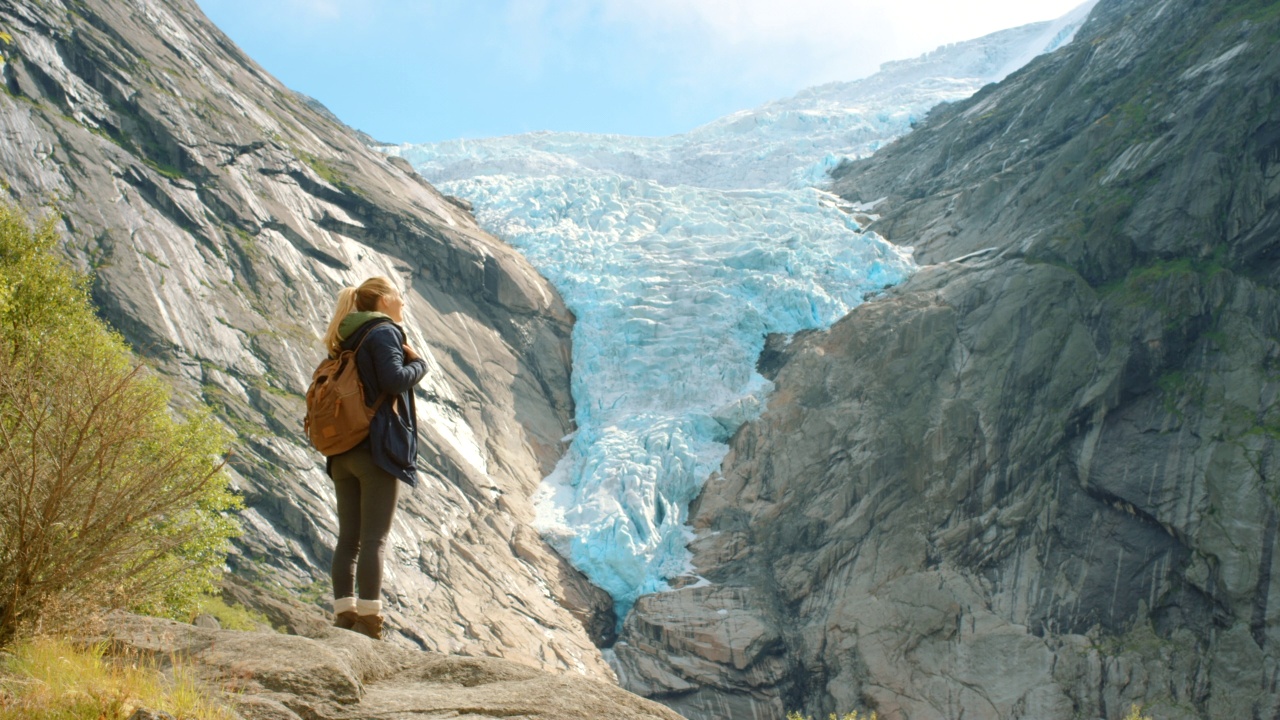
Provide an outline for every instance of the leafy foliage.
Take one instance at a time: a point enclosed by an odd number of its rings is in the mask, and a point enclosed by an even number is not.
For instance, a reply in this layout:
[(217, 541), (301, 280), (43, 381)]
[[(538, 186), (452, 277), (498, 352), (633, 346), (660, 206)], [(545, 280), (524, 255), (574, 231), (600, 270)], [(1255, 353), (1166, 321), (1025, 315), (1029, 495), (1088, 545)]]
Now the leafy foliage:
[(19, 209), (0, 203), (0, 645), (27, 631), (53, 628), (112, 607), (184, 617), (201, 594), (211, 591), (225, 560), (229, 539), (239, 533), (238, 523), (228, 513), (239, 507), (239, 499), (229, 491), (221, 460), (230, 438), (206, 409), (178, 422), (170, 413), (168, 388), (136, 362), (125, 343), (96, 317), (88, 297), (87, 278), (69, 268), (58, 252), (54, 217), (32, 228)]
[(263, 613), (235, 604), (228, 604), (219, 594), (204, 596), (198, 599), (188, 618), (193, 623), (199, 614), (208, 614), (217, 620), (221, 628), (229, 630), (252, 631), (270, 628), (272, 623)]

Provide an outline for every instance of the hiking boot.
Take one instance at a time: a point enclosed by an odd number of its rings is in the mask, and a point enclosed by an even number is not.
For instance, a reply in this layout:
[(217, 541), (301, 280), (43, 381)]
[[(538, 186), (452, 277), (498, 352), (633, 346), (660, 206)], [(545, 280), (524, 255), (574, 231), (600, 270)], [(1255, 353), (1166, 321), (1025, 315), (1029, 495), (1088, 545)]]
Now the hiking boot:
[(341, 629), (352, 630), (359, 616), (355, 610), (348, 610), (335, 614), (334, 626)]
[(355, 621), (352, 630), (376, 640), (381, 639), (382, 629), (384, 619), (382, 615), (378, 614), (372, 615), (359, 615)]

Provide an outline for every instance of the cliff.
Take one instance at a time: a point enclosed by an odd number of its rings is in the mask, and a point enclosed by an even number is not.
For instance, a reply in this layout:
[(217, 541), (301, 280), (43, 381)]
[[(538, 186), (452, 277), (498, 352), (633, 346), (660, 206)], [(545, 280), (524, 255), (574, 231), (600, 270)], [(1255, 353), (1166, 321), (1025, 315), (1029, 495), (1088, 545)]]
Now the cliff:
[(562, 452), (574, 415), (569, 389), (571, 317), (554, 290), (513, 250), (482, 231), (462, 205), (442, 196), (402, 161), (373, 151), (316, 103), (281, 86), (212, 26), (191, 0), (0, 0), (0, 176), (9, 195), (32, 208), (53, 204), (63, 216), (66, 253), (94, 275), (93, 296), (103, 315), (179, 393), (180, 401), (205, 400), (239, 435), (229, 471), (247, 503), (244, 536), (229, 563), (236, 574), (325, 604), (328, 566), (336, 531), (333, 492), (321, 459), (302, 437), (303, 393), (323, 352), (318, 341), (339, 288), (372, 275), (390, 275), (406, 288), (409, 342), (432, 353), (428, 378), (418, 390), (422, 484), (403, 498), (388, 552), (386, 596), (396, 643), (439, 651), (501, 656), (538, 667), (612, 678), (594, 643), (613, 631), (610, 600), (564, 563), (527, 526), (534, 513), (528, 497)]
[(730, 454), (692, 507), (694, 565), (708, 583), (640, 599), (616, 648), (623, 685), (698, 718), (877, 709), (883, 718), (1022, 718), (1121, 717), (1135, 701), (1159, 718), (1272, 717), (1280, 710), (1275, 554), (1280, 485), (1280, 54), (1280, 6), (1267, 2), (1210, 3), (1197, 0), (1102, 0), (1073, 42), (960, 103), (942, 106), (897, 144), (836, 171), (835, 190), (851, 201), (874, 204), (874, 230), (914, 250), (923, 269), (820, 333), (772, 341), (766, 371), (778, 385), (763, 416), (734, 435)]

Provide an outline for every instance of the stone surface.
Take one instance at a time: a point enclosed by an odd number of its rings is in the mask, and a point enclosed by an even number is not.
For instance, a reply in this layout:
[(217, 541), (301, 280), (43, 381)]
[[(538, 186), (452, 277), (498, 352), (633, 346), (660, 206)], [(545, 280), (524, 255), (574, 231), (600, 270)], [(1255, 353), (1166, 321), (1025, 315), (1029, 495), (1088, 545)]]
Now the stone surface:
[[(766, 413), (734, 435), (730, 453), (692, 508), (694, 566), (708, 584), (642, 600), (624, 626), (616, 661), (624, 684), (695, 717), (781, 717), (784, 708), (820, 716), (864, 707), (886, 718), (1120, 718), (1137, 702), (1157, 718), (1274, 717), (1279, 709), (1280, 620), (1274, 564), (1280, 482), (1280, 58), (1280, 7), (1273, 3), (1206, 3), (1189, 0), (1102, 0), (1074, 42), (965, 101), (937, 109), (904, 140), (840, 171), (835, 188), (851, 201), (877, 203), (873, 228), (915, 251), (924, 268), (910, 280), (850, 313), (827, 332), (769, 344), (762, 366), (777, 382)], [(750, 599), (724, 604), (727, 637), (706, 632), (711, 597)], [(767, 668), (742, 681), (746, 657)]]
[(269, 624), (264, 630), (273, 628), (285, 633), (313, 637), (323, 634), (333, 623), (332, 612), (327, 612), (316, 606), (292, 597), (286, 592), (272, 592), (262, 586), (253, 584), (233, 574), (223, 575), (221, 586), (222, 600), (229, 605), (253, 609), (265, 616)]
[(173, 716), (166, 712), (153, 710), (146, 708), (138, 708), (129, 716), (128, 720), (174, 720)]
[[(8, 195), (33, 210), (52, 205), (62, 213), (66, 254), (94, 276), (92, 294), (103, 315), (177, 391), (176, 405), (207, 401), (238, 436), (228, 469), (246, 500), (245, 532), (230, 563), (235, 573), (316, 605), (326, 603), (328, 566), (336, 534), (333, 491), (320, 459), (302, 436), (303, 394), (323, 351), (319, 342), (339, 287), (376, 275), (389, 275), (406, 289), (409, 340), (433, 356), (419, 395), (421, 486), (404, 494), (388, 551), (385, 593), (391, 638), (405, 646), (506, 657), (543, 668), (612, 677), (584, 624), (603, 642), (613, 626), (611, 602), (525, 529), (533, 515), (529, 495), (565, 449), (561, 438), (573, 430), (569, 382), (571, 317), (553, 289), (513, 250), (481, 231), (464, 207), (440, 195), (404, 163), (365, 147), (369, 138), (341, 125), (315, 101), (297, 95), (266, 74), (208, 22), (192, 0), (0, 0), (0, 178)], [(287, 627), (287, 612), (268, 603), (260, 608)]]
[(193, 620), (193, 624), (199, 627), (210, 629), (220, 629), (221, 625), (217, 618), (207, 613), (201, 613)]
[(409, 649), (369, 639), (357, 633), (331, 628), (312, 639), (269, 632), (241, 632), (201, 628), (161, 619), (119, 614), (111, 619), (112, 652), (138, 653), (155, 658), (162, 670), (176, 662), (192, 671), (195, 677), (247, 720), (354, 720), (358, 718), (510, 718), (654, 720), (679, 720), (679, 716), (659, 704), (632, 695), (611, 684), (566, 674), (549, 673), (507, 661), (490, 658), (451, 656)]

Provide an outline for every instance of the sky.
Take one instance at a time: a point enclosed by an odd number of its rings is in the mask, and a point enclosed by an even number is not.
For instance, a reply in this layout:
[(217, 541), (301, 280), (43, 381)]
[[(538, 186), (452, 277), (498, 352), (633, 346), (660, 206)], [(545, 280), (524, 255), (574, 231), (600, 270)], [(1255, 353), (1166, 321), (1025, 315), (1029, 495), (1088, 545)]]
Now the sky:
[(318, 99), (347, 124), (386, 142), (424, 142), (505, 135), (540, 130), (575, 131), (660, 136), (683, 132), (730, 113), (789, 96), (806, 86), (870, 76), (885, 61), (917, 56), (941, 45), (1065, 14), (1082, 0), (197, 0), (204, 13), (253, 59), (289, 87)]

